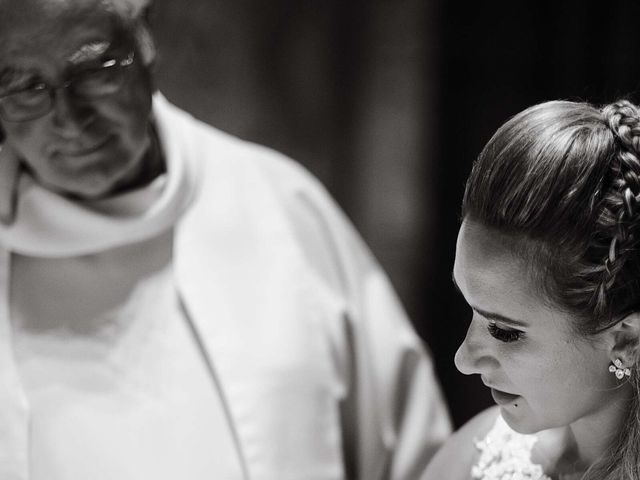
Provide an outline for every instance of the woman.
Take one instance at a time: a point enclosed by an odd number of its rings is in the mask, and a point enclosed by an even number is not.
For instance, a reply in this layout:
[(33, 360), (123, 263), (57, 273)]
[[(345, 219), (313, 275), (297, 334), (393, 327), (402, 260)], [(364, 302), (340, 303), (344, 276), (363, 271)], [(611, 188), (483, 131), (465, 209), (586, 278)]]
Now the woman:
[(434, 459), (424, 477), (429, 480), (479, 479), (484, 480), (574, 479), (621, 480), (640, 479), (640, 374), (638, 360), (640, 332), (640, 109), (625, 100), (600, 108), (584, 103), (557, 101), (540, 104), (521, 112), (500, 128), (483, 150), (473, 168), (465, 192), (453, 274), (456, 285), (473, 312), (467, 334), (455, 357), (455, 365), (463, 374), (478, 374), (498, 404), (470, 421), (451, 438)]

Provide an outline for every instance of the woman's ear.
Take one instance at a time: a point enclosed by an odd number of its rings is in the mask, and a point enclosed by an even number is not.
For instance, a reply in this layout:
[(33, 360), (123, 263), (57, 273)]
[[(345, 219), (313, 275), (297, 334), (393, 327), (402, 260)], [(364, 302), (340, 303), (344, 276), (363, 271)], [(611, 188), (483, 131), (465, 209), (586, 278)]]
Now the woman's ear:
[(611, 328), (609, 330), (611, 349), (610, 354), (612, 362), (619, 358), (625, 366), (634, 365), (640, 358), (640, 312), (635, 312), (628, 315)]
[(0, 146), (0, 223), (7, 225), (12, 223), (15, 217), (16, 203), (18, 184), (21, 167), (21, 163), (18, 157), (11, 147), (5, 143)]

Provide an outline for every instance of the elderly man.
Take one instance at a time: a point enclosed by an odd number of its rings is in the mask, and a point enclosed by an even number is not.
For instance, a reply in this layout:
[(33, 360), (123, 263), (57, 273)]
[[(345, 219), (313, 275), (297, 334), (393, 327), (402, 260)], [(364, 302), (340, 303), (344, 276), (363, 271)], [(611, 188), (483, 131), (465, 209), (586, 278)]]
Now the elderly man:
[(151, 66), (155, 57), (141, 2), (133, 0), (0, 0), (0, 123), (4, 137), (0, 159), (0, 322), (0, 480), (343, 479), (415, 479), (450, 428), (428, 356), (408, 323), (382, 272), (347, 222), (316, 181), (295, 164), (272, 151), (234, 139), (190, 117), (153, 92)]

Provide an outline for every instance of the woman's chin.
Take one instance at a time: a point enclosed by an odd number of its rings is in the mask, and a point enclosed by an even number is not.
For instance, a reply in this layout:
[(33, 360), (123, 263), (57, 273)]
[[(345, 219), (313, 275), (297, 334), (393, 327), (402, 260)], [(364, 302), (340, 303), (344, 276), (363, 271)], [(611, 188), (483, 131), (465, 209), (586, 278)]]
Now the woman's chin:
[(545, 429), (545, 428), (532, 418), (529, 412), (527, 412), (522, 403), (518, 404), (514, 404), (500, 405), (500, 413), (506, 424), (514, 431), (521, 434), (533, 434)]

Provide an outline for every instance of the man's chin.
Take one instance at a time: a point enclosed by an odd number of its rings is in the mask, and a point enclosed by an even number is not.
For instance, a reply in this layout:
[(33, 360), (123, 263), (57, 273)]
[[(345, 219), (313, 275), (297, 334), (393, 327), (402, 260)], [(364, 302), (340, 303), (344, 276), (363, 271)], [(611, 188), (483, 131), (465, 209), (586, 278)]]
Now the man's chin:
[(124, 176), (124, 172), (78, 172), (77, 174), (60, 176), (54, 180), (50, 181), (43, 179), (36, 179), (43, 187), (60, 195), (77, 200), (82, 200), (91, 201), (103, 199), (113, 194), (119, 190), (119, 184)]
[[(48, 187), (66, 196), (83, 200), (99, 200), (135, 188), (137, 179), (143, 171), (143, 166), (140, 161), (131, 160), (119, 163), (111, 160), (105, 160), (93, 163), (89, 163), (71, 171), (60, 172), (56, 177), (55, 182), (51, 182)], [(46, 186), (47, 182), (41, 182)]]
[(41, 184), (47, 189), (57, 194), (74, 200), (87, 201), (93, 201), (102, 199), (108, 197), (113, 187), (101, 184), (89, 184), (85, 183), (79, 184), (72, 184), (68, 183), (63, 186), (43, 183)]

